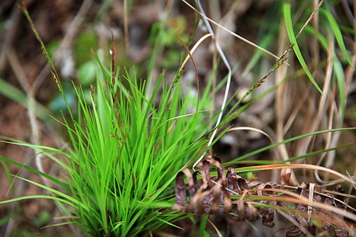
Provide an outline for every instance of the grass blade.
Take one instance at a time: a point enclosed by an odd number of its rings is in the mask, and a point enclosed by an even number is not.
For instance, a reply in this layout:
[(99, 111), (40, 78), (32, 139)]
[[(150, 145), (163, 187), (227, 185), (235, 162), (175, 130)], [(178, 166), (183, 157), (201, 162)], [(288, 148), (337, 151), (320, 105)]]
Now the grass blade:
[(283, 8), (284, 18), (288, 35), (290, 41), (293, 46), (292, 47), (298, 60), (306, 74), (317, 90), (322, 94), (322, 91), (312, 75), (302, 55), (298, 45), (296, 37), (294, 33), (292, 21), (291, 10), (291, 4), (289, 3), (285, 3), (283, 4)]

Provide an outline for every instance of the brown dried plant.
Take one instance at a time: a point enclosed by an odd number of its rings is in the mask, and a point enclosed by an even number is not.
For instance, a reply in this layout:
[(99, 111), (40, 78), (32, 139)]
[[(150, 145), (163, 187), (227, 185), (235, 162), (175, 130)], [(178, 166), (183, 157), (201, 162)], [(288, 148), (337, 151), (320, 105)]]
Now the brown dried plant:
[[(245, 221), (251, 222), (261, 219), (263, 225), (271, 228), (275, 226), (274, 219), (277, 212), (288, 219), (294, 225), (284, 228), (285, 236), (290, 237), (305, 235), (310, 236), (328, 236), (334, 232), (336, 237), (355, 236), (356, 232), (354, 227), (356, 219), (355, 213), (356, 209), (344, 202), (344, 198), (356, 198), (355, 196), (345, 194), (339, 183), (333, 191), (324, 190), (322, 186), (312, 183), (307, 184), (303, 183), (298, 187), (292, 186), (290, 180), (291, 169), (281, 169), (281, 184), (269, 182), (249, 181), (243, 178), (236, 173), (234, 168), (223, 168), (220, 158), (210, 156), (199, 164), (200, 169), (192, 174), (189, 169), (185, 169), (176, 176), (175, 190), (176, 202), (172, 208), (185, 213), (193, 213), (199, 216), (208, 214), (211, 221), (223, 219), (229, 225)], [(211, 171), (212, 166), (217, 171)]]

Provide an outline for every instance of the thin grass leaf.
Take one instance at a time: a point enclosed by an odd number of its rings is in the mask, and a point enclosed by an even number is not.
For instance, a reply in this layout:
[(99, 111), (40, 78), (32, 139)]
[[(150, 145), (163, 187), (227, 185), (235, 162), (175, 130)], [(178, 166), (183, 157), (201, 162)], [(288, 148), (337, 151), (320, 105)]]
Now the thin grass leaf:
[(340, 61), (335, 59), (333, 62), (333, 66), (335, 74), (335, 78), (338, 86), (339, 97), (340, 103), (340, 121), (343, 122), (344, 120), (345, 111), (346, 107), (346, 100), (347, 96), (345, 93), (345, 77), (343, 68)]
[(317, 90), (322, 94), (322, 91), (311, 74), (309, 69), (302, 55), (298, 45), (296, 37), (294, 33), (292, 21), (291, 10), (291, 4), (287, 3), (283, 3), (283, 11), (286, 28), (288, 35), (290, 41), (293, 46), (292, 47), (294, 51), (297, 58), (306, 74)]
[[(327, 51), (328, 49), (328, 43), (324, 35), (320, 32), (318, 32), (317, 37), (319, 42), (324, 49), (325, 50)], [(311, 35), (315, 35), (315, 29), (311, 26), (307, 25), (309, 26), (306, 26), (304, 30), (305, 30), (305, 32), (310, 34)]]
[(229, 166), (233, 164), (249, 157), (260, 153), (267, 150), (271, 149), (280, 145), (289, 143), (306, 137), (318, 135), (326, 133), (333, 132), (356, 130), (356, 128), (350, 127), (352, 128), (339, 128), (327, 130), (322, 130), (296, 136), (277, 143), (261, 148), (249, 153), (232, 160), (228, 162), (224, 163), (224, 165)]
[[(0, 79), (0, 94), (1, 94), (14, 101), (20, 104), (26, 108), (28, 108), (28, 97), (21, 91), (5, 81), (1, 78)], [(48, 121), (49, 115), (50, 114), (49, 110), (40, 104), (36, 102), (35, 103), (35, 107), (34, 112), (36, 116), (45, 121)]]
[(198, 234), (197, 236), (202, 237), (207, 235), (205, 234), (207, 234), (205, 230), (206, 228), (207, 222), (209, 215), (207, 214), (206, 213), (203, 217), (202, 221), (200, 222)]
[[(5, 204), (22, 201), (26, 200), (37, 199), (47, 199), (61, 202), (71, 206), (76, 205), (70, 202), (65, 199), (60, 198), (55, 196), (41, 195), (30, 195), (28, 196), (22, 196), (6, 200), (0, 201), (0, 205)], [(22, 180), (26, 181), (25, 179)]]
[(267, 164), (265, 165), (272, 164), (282, 164), (299, 160), (310, 157), (321, 155), (328, 152), (333, 151), (335, 151), (343, 149), (351, 148), (356, 146), (355, 144), (346, 144), (348, 145), (343, 145), (327, 149), (318, 150), (318, 151), (309, 152), (305, 154), (299, 156), (295, 156), (286, 160), (281, 161), (261, 160), (240, 160), (236, 163), (241, 164)]
[(88, 207), (76, 199), (62, 192), (44, 185), (39, 183), (22, 177), (16, 176), (15, 177), (17, 178), (39, 187), (51, 193), (52, 194), (57, 195), (63, 199), (61, 199), (55, 196), (46, 196), (50, 199), (60, 201), (69, 205), (73, 207), (78, 206), (80, 206), (85, 209), (88, 210)]
[[(49, 53), (46, 48), (37, 30), (36, 29), (34, 24), (32, 20), (25, 4), (23, 0), (21, 0), (20, 3), (20, 7), (23, 13), (27, 19), (34, 34), (41, 46), (41, 49), (43, 53), (51, 67), (52, 71), (51, 71), (53, 76), (55, 80), (59, 90), (65, 103), (70, 112), (69, 105), (69, 104), (65, 95), (64, 89), (63, 88), (59, 80), (59, 77), (55, 67)], [(72, 116), (71, 112), (69, 115)]]
[(319, 9), (319, 10), (321, 14), (325, 15), (328, 20), (333, 33), (343, 54), (350, 66), (351, 66), (354, 70), (353, 65), (349, 56), (349, 54), (346, 48), (340, 28), (339, 24), (336, 21), (332, 14), (328, 11), (322, 8)]
[[(244, 70), (242, 74), (243, 76), (247, 74), (249, 71), (255, 67), (260, 59), (263, 55), (261, 50), (256, 50), (252, 57), (249, 61)], [(267, 34), (261, 41), (259, 45), (261, 46), (259, 47), (265, 48), (271, 43), (273, 36), (272, 34)]]
[[(33, 168), (24, 164), (22, 164), (11, 159), (5, 158), (7, 157), (0, 156), (0, 159), (1, 163), (5, 163), (12, 164), (22, 169), (25, 169), (31, 172), (39, 175), (51, 181), (61, 187), (67, 190), (69, 190), (69, 186), (65, 183), (51, 176), (41, 172), (36, 169)], [(5, 165), (2, 167), (6, 167)], [(11, 186), (12, 188), (12, 185)]]
[(3, 226), (14, 218), (15, 215), (16, 217), (16, 214), (14, 213), (11, 214), (6, 216), (1, 219), (0, 220), (0, 226)]
[[(10, 184), (13, 183), (11, 176), (11, 174), (10, 170), (8, 166), (4, 161), (2, 156), (0, 156), (0, 162), (3, 168), (8, 181)], [(11, 191), (14, 195), (15, 191), (15, 189), (14, 185), (10, 185), (9, 190), (8, 189), (7, 194), (11, 189)]]

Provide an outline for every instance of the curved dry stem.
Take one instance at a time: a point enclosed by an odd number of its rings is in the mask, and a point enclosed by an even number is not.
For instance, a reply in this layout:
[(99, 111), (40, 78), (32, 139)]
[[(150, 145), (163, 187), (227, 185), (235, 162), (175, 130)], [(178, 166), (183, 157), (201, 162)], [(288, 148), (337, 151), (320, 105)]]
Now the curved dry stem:
[(246, 39), (230, 30), (223, 26), (222, 26), (218, 23), (207, 17), (196, 9), (185, 0), (182, 0), (185, 4), (200, 15), (204, 18), (206, 18), (209, 22), (226, 31), (235, 37), (252, 46), (256, 48), (273, 57), (278, 60), (279, 58), (279, 57), (268, 51), (259, 46), (252, 42)]
[[(232, 127), (234, 128), (230, 128), (227, 132), (234, 131), (247, 130), (256, 132), (261, 134), (268, 138), (272, 145), (273, 143), (274, 145), (274, 142), (271, 136), (265, 132), (259, 129), (251, 127)], [(278, 156), (278, 154), (276, 150), (278, 148), (274, 147), (273, 146), (273, 150), (276, 156), (277, 158)]]
[[(214, 139), (217, 132), (217, 128), (221, 121), (223, 115), (223, 111), (226, 105), (227, 100), (231, 82), (232, 72), (231, 67), (225, 55), (220, 46), (218, 41), (215, 36), (215, 34), (211, 27), (204, 11), (201, 5), (199, 0), (195, 0), (198, 6), (204, 21), (205, 25), (209, 31), (213, 40), (215, 47), (217, 50), (220, 56), (228, 71), (227, 77), (227, 81), (225, 89), (225, 92), (219, 115), (217, 119), (215, 127), (213, 128), (213, 132), (211, 136), (207, 145), (209, 147), (212, 143)], [(193, 165), (193, 169), (194, 171), (198, 163), (199, 164), (206, 154), (206, 150), (198, 159)]]
[[(251, 171), (257, 171), (279, 169), (287, 168), (294, 169), (301, 169), (318, 170), (330, 173), (331, 174), (338, 177), (343, 181), (349, 182), (350, 184), (355, 185), (356, 181), (338, 172), (331, 169), (315, 165), (305, 164), (273, 164), (269, 165), (266, 165), (252, 166), (241, 168), (235, 168), (236, 172), (239, 172), (244, 171), (242, 172)], [(334, 182), (331, 184), (335, 184), (335, 180)]]
[[(190, 51), (190, 53), (192, 56), (195, 51), (203, 41), (210, 37), (211, 37), (213, 36), (209, 33), (201, 37), (198, 41), (193, 47)], [(179, 70), (179, 71), (183, 70), (184, 66), (185, 66), (189, 59), (190, 58), (191, 58), (189, 54), (188, 54), (182, 64)]]
[(356, 215), (343, 209), (342, 209), (322, 203), (313, 201), (296, 193), (287, 190), (270, 188), (266, 189), (263, 190), (266, 191), (271, 191), (285, 194), (290, 196), (293, 198), (287, 197), (274, 197), (276, 200), (286, 202), (290, 202), (298, 204), (302, 204), (310, 206), (315, 208), (319, 208), (324, 210), (333, 212), (341, 215), (350, 219), (354, 221), (356, 221)]

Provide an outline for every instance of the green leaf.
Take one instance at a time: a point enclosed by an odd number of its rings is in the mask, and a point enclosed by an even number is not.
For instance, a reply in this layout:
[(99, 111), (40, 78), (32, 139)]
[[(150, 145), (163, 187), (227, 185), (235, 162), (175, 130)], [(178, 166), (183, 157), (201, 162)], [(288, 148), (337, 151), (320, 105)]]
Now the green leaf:
[(311, 74), (311, 73), (302, 55), (298, 45), (297, 40), (294, 33), (292, 21), (291, 12), (291, 4), (287, 3), (284, 3), (283, 5), (284, 21), (285, 19), (286, 28), (290, 42), (293, 44), (293, 52), (294, 50), (296, 56), (304, 71), (317, 90), (322, 94), (322, 91)]
[(94, 82), (95, 81), (96, 73), (96, 69), (97, 65), (93, 60), (89, 60), (91, 61), (88, 61), (79, 66), (78, 71), (77, 69), (78, 77), (78, 78), (82, 86), (88, 85)]
[[(21, 91), (15, 87), (5, 81), (1, 78), (0, 79), (0, 94), (1, 94), (14, 101), (22, 105), (26, 108), (28, 109), (28, 97)], [(43, 120), (47, 121), (50, 113), (49, 110), (40, 104), (36, 102), (35, 105), (34, 112), (37, 116)]]
[(349, 54), (345, 46), (343, 38), (339, 25), (331, 13), (324, 9), (320, 8), (319, 11), (324, 15), (325, 15), (329, 22), (334, 35), (341, 50), (343, 54), (350, 66), (351, 66), (354, 70), (353, 65), (349, 56)]

